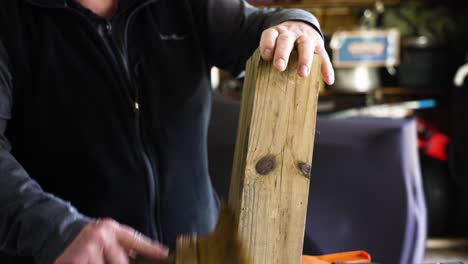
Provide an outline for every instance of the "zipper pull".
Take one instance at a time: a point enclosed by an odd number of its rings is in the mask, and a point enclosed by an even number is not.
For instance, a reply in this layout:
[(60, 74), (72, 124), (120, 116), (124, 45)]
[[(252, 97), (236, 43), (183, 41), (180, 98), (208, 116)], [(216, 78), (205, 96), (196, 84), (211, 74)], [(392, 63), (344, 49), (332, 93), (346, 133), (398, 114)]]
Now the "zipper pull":
[(135, 112), (138, 112), (140, 108), (140, 107), (138, 102), (134, 102), (134, 106)]
[(112, 29), (113, 31), (112, 24), (113, 23), (109, 22), (106, 24), (106, 30), (108, 34), (108, 35), (112, 35)]

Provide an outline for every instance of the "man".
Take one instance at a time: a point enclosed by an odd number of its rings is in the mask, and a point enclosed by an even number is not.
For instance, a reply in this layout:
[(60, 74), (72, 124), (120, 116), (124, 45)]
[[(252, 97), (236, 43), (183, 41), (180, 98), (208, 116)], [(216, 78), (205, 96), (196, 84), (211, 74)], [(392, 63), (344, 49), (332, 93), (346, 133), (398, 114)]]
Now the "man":
[(216, 222), (218, 201), (210, 183), (207, 166), (206, 139), (211, 97), (209, 75), (211, 66), (218, 66), (235, 74), (241, 71), (246, 60), (259, 44), (264, 60), (272, 60), (277, 70), (284, 71), (291, 51), (296, 46), (300, 55), (299, 76), (308, 76), (314, 52), (324, 59), (323, 76), (327, 83), (333, 83), (333, 71), (315, 18), (309, 13), (299, 10), (258, 10), (238, 0), (5, 0), (0, 5), (0, 239), (0, 263), (128, 263), (130, 255), (141, 254), (154, 259), (164, 258), (167, 254), (166, 246), (173, 249), (177, 235), (187, 233), (209, 233)]

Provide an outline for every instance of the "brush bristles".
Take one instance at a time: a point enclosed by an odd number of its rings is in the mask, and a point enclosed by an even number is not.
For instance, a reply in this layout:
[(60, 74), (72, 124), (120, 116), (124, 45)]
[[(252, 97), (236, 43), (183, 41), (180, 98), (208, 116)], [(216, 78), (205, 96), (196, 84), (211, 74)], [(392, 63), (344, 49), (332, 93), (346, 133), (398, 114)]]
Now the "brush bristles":
[(185, 264), (189, 263), (206, 264), (250, 264), (251, 262), (246, 250), (238, 233), (236, 220), (234, 212), (227, 203), (222, 202), (219, 213), (218, 222), (215, 228), (214, 232), (199, 238), (191, 235), (181, 235), (178, 239), (176, 252), (167, 259), (160, 261), (149, 261), (141, 258), (131, 264)]
[(250, 263), (246, 250), (238, 233), (237, 225), (235, 215), (232, 209), (224, 201), (221, 205), (219, 214), (218, 223), (213, 233), (200, 239), (199, 243), (200, 259), (200, 264), (246, 264)]

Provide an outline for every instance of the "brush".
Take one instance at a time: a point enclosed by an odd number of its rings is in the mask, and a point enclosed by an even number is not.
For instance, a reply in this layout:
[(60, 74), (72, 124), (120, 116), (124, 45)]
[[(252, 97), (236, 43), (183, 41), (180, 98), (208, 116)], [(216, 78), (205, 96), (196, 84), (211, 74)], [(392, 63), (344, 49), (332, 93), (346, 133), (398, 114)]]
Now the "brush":
[(250, 264), (252, 263), (243, 244), (238, 232), (235, 215), (233, 211), (226, 202), (222, 202), (220, 209), (217, 225), (212, 233), (203, 236), (185, 235), (180, 236), (177, 241), (176, 250), (166, 259), (158, 261), (150, 260), (138, 256), (131, 264), (221, 264)]

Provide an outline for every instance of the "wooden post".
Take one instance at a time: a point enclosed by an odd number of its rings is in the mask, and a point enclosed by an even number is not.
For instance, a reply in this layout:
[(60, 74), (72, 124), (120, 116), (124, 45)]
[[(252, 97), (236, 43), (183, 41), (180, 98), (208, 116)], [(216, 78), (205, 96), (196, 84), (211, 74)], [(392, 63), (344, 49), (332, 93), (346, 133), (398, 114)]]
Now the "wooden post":
[(318, 93), (321, 85), (320, 58), (315, 56), (310, 76), (306, 78), (299, 77), (297, 73), (297, 53), (293, 53), (286, 71), (281, 73), (276, 70), (271, 63), (262, 60), (257, 50), (247, 63), (246, 76), (244, 84), (240, 117), (230, 190), (229, 204), (234, 209), (239, 232), (253, 264), (301, 264), (309, 184), (315, 129)]
[[(286, 71), (282, 73), (273, 68), (272, 63), (263, 61), (257, 50), (247, 63), (233, 169), (230, 188), (229, 206), (223, 204), (216, 229), (212, 233), (202, 237), (187, 235), (178, 238), (176, 252), (167, 259), (157, 263), (166, 264), (301, 264), (309, 184), (315, 129), (318, 93), (321, 85), (319, 56), (315, 56), (310, 76), (306, 78), (300, 78), (297, 74), (297, 53), (293, 53)], [(132, 263), (143, 264), (154, 263), (141, 258)]]

